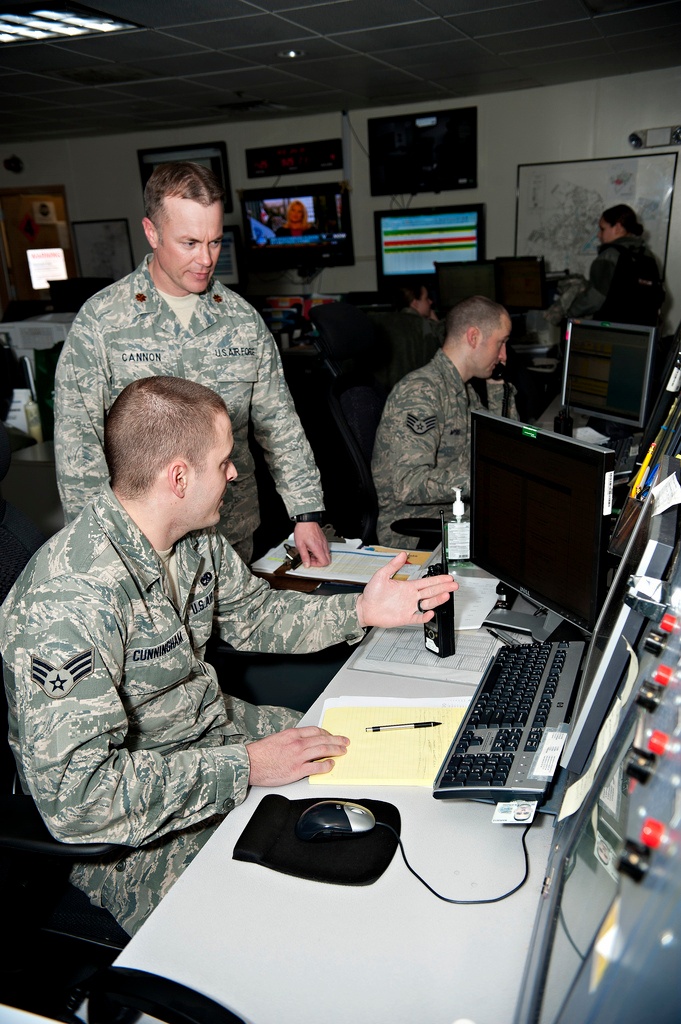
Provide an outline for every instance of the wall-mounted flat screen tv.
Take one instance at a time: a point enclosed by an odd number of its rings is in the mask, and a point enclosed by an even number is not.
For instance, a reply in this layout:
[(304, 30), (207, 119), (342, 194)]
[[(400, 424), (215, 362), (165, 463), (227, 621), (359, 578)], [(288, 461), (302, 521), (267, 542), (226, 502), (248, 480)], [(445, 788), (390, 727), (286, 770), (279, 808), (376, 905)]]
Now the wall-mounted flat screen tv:
[(348, 189), (342, 184), (335, 183), (292, 186), (268, 186), (246, 190), (240, 194), (244, 228), (244, 245), (247, 267), (253, 273), (290, 270), (302, 270), (306, 272), (326, 266), (354, 265), (354, 258)]
[(397, 114), (368, 120), (368, 133), (371, 195), (415, 194), (477, 187), (477, 107), (465, 107), (453, 109), (413, 114)]

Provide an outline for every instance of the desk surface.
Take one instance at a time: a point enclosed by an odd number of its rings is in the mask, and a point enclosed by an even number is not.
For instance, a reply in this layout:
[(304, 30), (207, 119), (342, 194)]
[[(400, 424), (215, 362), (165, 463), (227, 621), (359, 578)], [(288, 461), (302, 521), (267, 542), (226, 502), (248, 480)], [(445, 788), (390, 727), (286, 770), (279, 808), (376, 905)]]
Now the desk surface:
[[(255, 789), (229, 816), (115, 962), (119, 965), (148, 970), (184, 983), (223, 1003), (251, 1024), (451, 1024), (463, 1018), (479, 1024), (505, 1024), (513, 1018), (553, 833), (553, 818), (540, 814), (529, 831), (530, 878), (520, 892), (496, 904), (458, 907), (438, 900), (408, 872), (398, 851), (383, 877), (368, 887), (333, 886), (294, 878), (251, 864), (232, 860), (232, 848), (261, 798), (273, 790)], [(436, 801), (426, 788), (315, 786), (313, 791), (305, 780), (276, 790), (289, 798), (318, 797), (374, 798), (392, 801), (402, 813), (402, 841), (411, 864), (439, 893), (458, 899), (477, 899), (498, 896), (518, 884), (524, 869), (520, 826), (491, 825), (493, 806), (463, 801)], [(472, 693), (472, 687), (352, 670), (354, 654), (306, 716), (305, 724), (317, 724), (324, 695), (437, 696)]]

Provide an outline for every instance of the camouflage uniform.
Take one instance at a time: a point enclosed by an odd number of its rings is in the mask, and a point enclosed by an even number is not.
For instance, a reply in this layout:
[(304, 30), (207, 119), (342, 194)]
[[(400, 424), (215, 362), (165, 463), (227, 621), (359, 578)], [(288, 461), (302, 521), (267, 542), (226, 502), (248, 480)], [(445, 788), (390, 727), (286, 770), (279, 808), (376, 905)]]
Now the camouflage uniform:
[(221, 530), (246, 561), (250, 560), (253, 533), (259, 521), (254, 462), (247, 441), (249, 416), (253, 423), (255, 437), (264, 450), (277, 487), (290, 515), (323, 509), (320, 477), (286, 384), (278, 351), (261, 317), (246, 301), (214, 280), (201, 296), (187, 331), (156, 290), (145, 260), (136, 271), (93, 297), (81, 308), (70, 330), (57, 367), (55, 387), (55, 454), (59, 491), (67, 522), (73, 519), (109, 478), (103, 454), (104, 417), (116, 398), (130, 381), (153, 374), (184, 377), (211, 387), (224, 398), (232, 421), (235, 445), (233, 459), (239, 475), (225, 497)]
[(29, 564), (0, 610), (0, 630), (9, 708), (9, 733), (22, 784), (33, 796), (52, 834), (63, 842), (89, 841), (128, 844), (135, 848), (112, 862), (83, 862), (75, 866), (71, 879), (98, 905), (108, 906), (127, 930), (133, 932), (204, 843), (225, 814), (246, 797), (250, 764), (245, 743), (296, 724), (301, 714), (281, 707), (257, 707), (223, 695), (214, 670), (203, 658), (212, 627), (237, 648), (270, 652), (309, 652), (345, 640), (353, 643), (365, 635), (355, 613), (356, 595), (316, 596), (274, 590), (253, 576), (216, 529), (187, 535), (175, 546), (181, 606), (177, 610), (159, 557), (107, 487), (72, 523), (46, 543)]
[[(396, 547), (413, 546), (418, 541), (393, 532), (390, 528), (391, 523), (402, 518), (435, 517), (454, 502), (454, 487), (461, 487), (464, 494), (468, 493), (470, 485), (470, 411), (484, 408), (472, 385), (464, 383), (452, 361), (440, 349), (428, 364), (406, 375), (392, 390), (387, 400), (377, 432), (372, 461), (372, 473), (379, 501), (378, 538), (381, 543)], [(489, 410), (500, 414), (503, 395), (501, 386), (489, 387)]]

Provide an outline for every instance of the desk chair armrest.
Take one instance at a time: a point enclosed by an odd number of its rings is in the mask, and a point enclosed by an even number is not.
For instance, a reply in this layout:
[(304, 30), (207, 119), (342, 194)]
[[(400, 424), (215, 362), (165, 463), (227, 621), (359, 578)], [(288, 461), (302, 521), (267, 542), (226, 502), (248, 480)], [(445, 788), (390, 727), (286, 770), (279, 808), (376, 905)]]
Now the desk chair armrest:
[(56, 840), (50, 833), (43, 821), (32, 798), (25, 794), (0, 797), (0, 849), (9, 850), (67, 858), (71, 860), (96, 859), (119, 855), (126, 847), (121, 845), (105, 843), (67, 843)]
[(441, 523), (439, 518), (409, 518), (395, 521), (391, 524), (391, 528), (394, 532), (410, 536), (417, 536), (422, 541), (432, 541), (433, 548), (439, 544), (441, 539)]
[(242, 1019), (208, 997), (179, 983), (145, 971), (122, 967), (110, 966), (96, 973), (88, 984), (88, 1024), (108, 1024), (123, 1017), (112, 1015), (112, 1008), (123, 1008), (141, 1011), (169, 1024), (245, 1024)]

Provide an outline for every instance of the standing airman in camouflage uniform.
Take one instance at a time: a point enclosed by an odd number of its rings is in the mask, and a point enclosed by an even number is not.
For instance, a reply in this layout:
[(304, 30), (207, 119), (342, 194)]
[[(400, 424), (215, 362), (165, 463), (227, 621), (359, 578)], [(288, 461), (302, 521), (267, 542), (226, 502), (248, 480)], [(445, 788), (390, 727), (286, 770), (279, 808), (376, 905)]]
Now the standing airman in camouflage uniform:
[(341, 641), (358, 642), (368, 626), (425, 623), (456, 585), (449, 575), (404, 583), (390, 578), (405, 562), (402, 554), (375, 575), (362, 594), (325, 597), (274, 590), (252, 575), (216, 527), (226, 484), (235, 478), (230, 421), (223, 400), (209, 389), (185, 379), (152, 376), (130, 384), (112, 406), (106, 423), (104, 445), (111, 483), (33, 557), (0, 609), (0, 633), (9, 709), (9, 736), (24, 790), (30, 792), (52, 834), (61, 841), (124, 844), (119, 856), (105, 862), (85, 861), (75, 865), (71, 879), (98, 905), (107, 907), (131, 934), (135, 931), (228, 812), (245, 798), (249, 785), (279, 785), (331, 769), (333, 757), (344, 754), (348, 740), (316, 727), (294, 728), (301, 714), (281, 707), (257, 707), (223, 694), (213, 667), (205, 661), (206, 644), (213, 630), (239, 649), (269, 652), (310, 652)]
[[(415, 545), (418, 538), (408, 538), (391, 530), (391, 524), (399, 519), (437, 517), (440, 509), (452, 507), (455, 486), (468, 494), (470, 483), (470, 412), (483, 406), (474, 388), (468, 382), (474, 377), (488, 380), (499, 362), (506, 363), (505, 347), (511, 328), (510, 318), (503, 307), (484, 297), (475, 296), (454, 306), (447, 315), (445, 343), (428, 364), (408, 374), (395, 385), (387, 400), (377, 432), (372, 460), (372, 472), (379, 502), (378, 535), (380, 543), (395, 547)], [(489, 411), (501, 413), (505, 384), (488, 384)], [(514, 408), (507, 413), (516, 416)]]
[(319, 474), (283, 375), (279, 352), (261, 317), (245, 300), (213, 279), (223, 233), (223, 188), (210, 170), (199, 165), (185, 162), (160, 165), (152, 174), (145, 189), (144, 229), (153, 253), (134, 272), (90, 299), (76, 316), (60, 356), (55, 383), (55, 451), (58, 486), (67, 522), (74, 518), (108, 479), (102, 448), (105, 416), (117, 396), (130, 381), (153, 374), (185, 377), (215, 389), (227, 403), (234, 430), (238, 479), (223, 510), (223, 530), (245, 562), (252, 556), (252, 537), (259, 521), (254, 463), (247, 441), (249, 418), (290, 517), (296, 519), (295, 541), (305, 565), (327, 565), (330, 560), (328, 545), (321, 528), (323, 499)]

